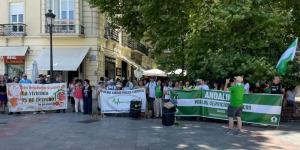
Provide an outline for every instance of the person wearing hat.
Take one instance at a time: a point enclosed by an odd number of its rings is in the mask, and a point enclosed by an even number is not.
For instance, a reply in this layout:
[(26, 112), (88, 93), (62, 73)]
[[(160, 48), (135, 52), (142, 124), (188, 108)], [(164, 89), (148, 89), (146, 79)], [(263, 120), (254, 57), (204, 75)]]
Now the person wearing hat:
[[(230, 103), (228, 107), (227, 113), (229, 122), (229, 128), (227, 132), (229, 134), (235, 134), (240, 135), (242, 130), (242, 122), (241, 115), (243, 108), (244, 94), (245, 92), (244, 87), (242, 83), (243, 81), (243, 77), (239, 76), (236, 76), (234, 80), (234, 84), (229, 88), (227, 88), (230, 81), (229, 79), (226, 79), (225, 88), (225, 90), (229, 90), (230, 92)], [(233, 130), (234, 122), (234, 118), (238, 119), (237, 120), (237, 122), (238, 130)]]

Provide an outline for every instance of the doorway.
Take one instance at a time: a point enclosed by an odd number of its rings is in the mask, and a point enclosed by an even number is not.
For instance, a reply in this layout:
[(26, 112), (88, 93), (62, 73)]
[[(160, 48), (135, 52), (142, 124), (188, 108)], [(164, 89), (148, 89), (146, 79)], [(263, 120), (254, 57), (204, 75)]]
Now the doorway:
[(127, 72), (128, 68), (128, 64), (126, 62), (122, 61), (122, 77), (126, 80), (128, 80), (128, 76)]
[(105, 57), (105, 77), (107, 77), (109, 79), (115, 79), (115, 78), (116, 74), (115, 76), (116, 69), (115, 58)]

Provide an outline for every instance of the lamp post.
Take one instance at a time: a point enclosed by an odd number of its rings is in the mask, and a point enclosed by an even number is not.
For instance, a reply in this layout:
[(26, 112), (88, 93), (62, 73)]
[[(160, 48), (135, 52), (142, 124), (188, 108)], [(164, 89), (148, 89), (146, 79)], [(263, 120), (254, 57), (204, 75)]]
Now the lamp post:
[(53, 23), (56, 15), (53, 12), (52, 14), (52, 10), (48, 10), (48, 11), (45, 15), (46, 19), (46, 23), (49, 29), (50, 39), (50, 83), (54, 82), (53, 81), (53, 55), (52, 40), (52, 35)]

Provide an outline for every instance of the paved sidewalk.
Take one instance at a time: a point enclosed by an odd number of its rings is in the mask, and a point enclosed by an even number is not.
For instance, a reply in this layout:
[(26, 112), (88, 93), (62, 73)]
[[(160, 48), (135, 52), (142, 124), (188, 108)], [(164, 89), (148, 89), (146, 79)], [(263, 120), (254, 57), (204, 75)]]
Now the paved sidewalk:
[(31, 114), (27, 114), (16, 116), (0, 115), (0, 140), (1, 150), (38, 150), (42, 149), (57, 150), (94, 150), (98, 149), (103, 150), (155, 150), (194, 149), (251, 149), (255, 150), (266, 149), (300, 149), (300, 143), (298, 142), (300, 138), (300, 122), (296, 122), (284, 124), (279, 128), (247, 126), (245, 128), (247, 131), (245, 135), (241, 137), (225, 134), (226, 124), (222, 123), (216, 123), (200, 121), (179, 121), (179, 125), (168, 127), (161, 126), (161, 119), (149, 119), (135, 120), (125, 117), (107, 117), (99, 121), (93, 122), (89, 121), (90, 117), (85, 115), (72, 113), (59, 114), (53, 113), (35, 115)]

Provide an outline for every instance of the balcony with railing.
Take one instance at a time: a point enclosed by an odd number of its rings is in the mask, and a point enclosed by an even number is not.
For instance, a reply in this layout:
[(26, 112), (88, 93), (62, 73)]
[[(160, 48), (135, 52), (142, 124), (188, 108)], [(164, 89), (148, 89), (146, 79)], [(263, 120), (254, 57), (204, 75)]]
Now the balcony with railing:
[(24, 24), (0, 24), (0, 36), (25, 36), (26, 34), (26, 25)]
[(125, 46), (126, 46), (134, 50), (136, 50), (147, 55), (148, 55), (149, 50), (148, 49), (146, 46), (137, 41), (126, 35), (122, 36), (122, 45)]
[(116, 29), (109, 26), (107, 27), (105, 27), (105, 31), (104, 38), (113, 40), (117, 42), (119, 42), (119, 31)]
[[(68, 24), (54, 24), (53, 27), (52, 31), (55, 36), (56, 32), (58, 34), (63, 34), (70, 35), (77, 34), (84, 35), (84, 26), (80, 25)], [(46, 26), (46, 33), (49, 33), (49, 28), (50, 27)], [(76, 30), (80, 29), (79, 30), (79, 31)]]

